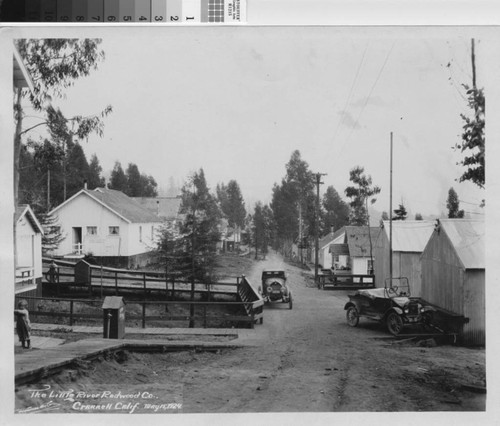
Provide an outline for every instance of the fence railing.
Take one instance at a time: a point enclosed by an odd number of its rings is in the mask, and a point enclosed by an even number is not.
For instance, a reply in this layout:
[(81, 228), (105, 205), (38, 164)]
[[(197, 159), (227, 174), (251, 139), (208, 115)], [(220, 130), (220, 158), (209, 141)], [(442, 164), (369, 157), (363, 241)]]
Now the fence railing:
[(375, 275), (371, 274), (344, 274), (346, 273), (338, 274), (324, 272), (318, 275), (318, 287), (321, 289), (325, 289), (325, 287), (331, 287), (334, 289), (342, 290), (347, 289), (370, 288), (375, 287)]
[[(130, 323), (132, 321), (140, 321), (142, 328), (146, 328), (147, 323), (156, 322), (182, 321), (189, 325), (206, 328), (210, 321), (214, 322), (235, 324), (244, 323), (253, 328), (259, 318), (259, 308), (255, 307), (253, 302), (197, 301), (153, 301), (149, 300), (139, 301), (134, 300), (125, 302), (125, 321)], [(85, 325), (89, 325), (89, 321), (102, 325), (103, 315), (101, 309), (104, 299), (47, 298), (43, 297), (23, 297), (23, 299), (38, 301), (37, 309), (30, 311), (30, 318), (50, 317), (60, 320), (67, 319), (66, 323), (61, 323), (62, 326), (67, 324), (73, 326), (77, 322), (85, 321)], [(241, 307), (246, 315), (239, 315), (231, 313), (212, 312), (219, 307)], [(155, 306), (164, 307), (165, 315), (156, 315), (148, 314), (148, 307)], [(169, 307), (177, 306), (181, 312), (174, 315), (168, 314)], [(135, 305), (140, 305), (140, 316), (131, 308)], [(182, 311), (182, 307), (189, 308)], [(16, 305), (18, 301), (16, 297)]]

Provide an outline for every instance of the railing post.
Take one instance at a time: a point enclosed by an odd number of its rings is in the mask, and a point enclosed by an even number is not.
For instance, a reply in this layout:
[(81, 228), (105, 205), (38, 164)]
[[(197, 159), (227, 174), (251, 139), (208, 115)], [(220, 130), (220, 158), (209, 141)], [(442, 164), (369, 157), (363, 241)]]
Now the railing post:
[(60, 277), (59, 273), (60, 271), (60, 267), (58, 267), (57, 270), (57, 294), (59, 297), (60, 293)]
[(207, 307), (205, 303), (203, 306), (204, 323), (202, 324), (204, 324), (204, 328), (207, 328)]
[(68, 325), (72, 326), (73, 324), (73, 308), (74, 302), (72, 299), (70, 302), (70, 324)]
[(115, 271), (115, 295), (118, 295), (118, 271)]
[(143, 276), (143, 295), (145, 301), (147, 299), (146, 282), (146, 274), (144, 271)]
[(142, 302), (142, 328), (144, 329), (146, 326), (146, 302)]
[(251, 314), (251, 328), (254, 329), (255, 327), (255, 316), (253, 303), (250, 304)]

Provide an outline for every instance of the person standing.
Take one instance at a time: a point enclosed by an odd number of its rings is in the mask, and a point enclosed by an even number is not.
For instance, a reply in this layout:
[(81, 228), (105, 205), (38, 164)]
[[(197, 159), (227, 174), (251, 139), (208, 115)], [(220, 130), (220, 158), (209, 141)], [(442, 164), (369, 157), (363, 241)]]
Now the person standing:
[(30, 336), (31, 326), (29, 318), (28, 304), (26, 300), (21, 300), (18, 304), (18, 309), (13, 310), (16, 317), (16, 329), (18, 336), (23, 348), (30, 349), (31, 347), (30, 340)]

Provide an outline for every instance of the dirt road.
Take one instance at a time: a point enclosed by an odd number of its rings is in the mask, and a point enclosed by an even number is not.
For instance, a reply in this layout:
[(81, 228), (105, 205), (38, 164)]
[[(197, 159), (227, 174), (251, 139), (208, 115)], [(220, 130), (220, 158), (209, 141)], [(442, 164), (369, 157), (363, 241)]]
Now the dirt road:
[[(271, 266), (285, 268), (294, 299), (293, 310), (288, 310), (288, 304), (273, 304), (265, 307), (264, 324), (246, 333), (252, 346), (217, 353), (129, 354), (127, 359), (119, 362), (104, 363), (89, 374), (77, 378), (78, 385), (93, 389), (111, 383), (119, 384), (124, 389), (154, 390), (157, 395), (166, 384), (177, 388), (182, 396), (182, 413), (226, 413), (396, 411), (480, 411), (485, 409), (485, 395), (464, 390), (462, 385), (485, 386), (485, 354), (483, 349), (470, 349), (451, 346), (424, 347), (411, 343), (395, 343), (384, 328), (375, 323), (361, 320), (358, 328), (352, 328), (347, 325), (343, 308), (347, 298), (347, 292), (325, 291), (318, 290), (300, 269), (284, 264), (276, 254), (270, 254), (267, 260), (256, 263), (248, 277), (253, 286), (258, 287), (262, 269)], [(53, 379), (60, 385), (69, 378)]]

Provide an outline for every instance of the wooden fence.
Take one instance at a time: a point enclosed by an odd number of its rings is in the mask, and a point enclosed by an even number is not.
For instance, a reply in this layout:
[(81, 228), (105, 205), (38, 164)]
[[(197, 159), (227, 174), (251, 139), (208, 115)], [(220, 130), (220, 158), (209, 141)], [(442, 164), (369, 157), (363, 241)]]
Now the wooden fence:
[(375, 275), (351, 274), (336, 274), (323, 271), (318, 276), (318, 288), (323, 290), (327, 287), (336, 290), (351, 290), (371, 288), (375, 288)]
[[(192, 323), (194, 327), (207, 327), (210, 321), (219, 323), (236, 325), (242, 323), (253, 328), (258, 319), (262, 317), (262, 308), (251, 302), (183, 301), (159, 301), (153, 300), (139, 301), (135, 300), (129, 301), (125, 300), (125, 319), (128, 324), (141, 322), (141, 328), (146, 328), (147, 324), (153, 322), (165, 322), (165, 328), (170, 321), (179, 321), (187, 325)], [(102, 325), (103, 321), (103, 312), (99, 312), (105, 299), (46, 298), (42, 297), (26, 297), (21, 298), (33, 300), (37, 309), (30, 311), (30, 319), (45, 317), (53, 318), (57, 321), (62, 321), (61, 326), (67, 325), (72, 326), (76, 324), (83, 325), (97, 324)], [(241, 307), (241, 315), (233, 313), (215, 312), (217, 307), (230, 308)], [(164, 309), (165, 314), (161, 315), (147, 313), (148, 308), (154, 306)], [(177, 306), (182, 312), (175, 315), (169, 314), (169, 307)], [(135, 304), (140, 306), (140, 315), (136, 314), (132, 308)]]

